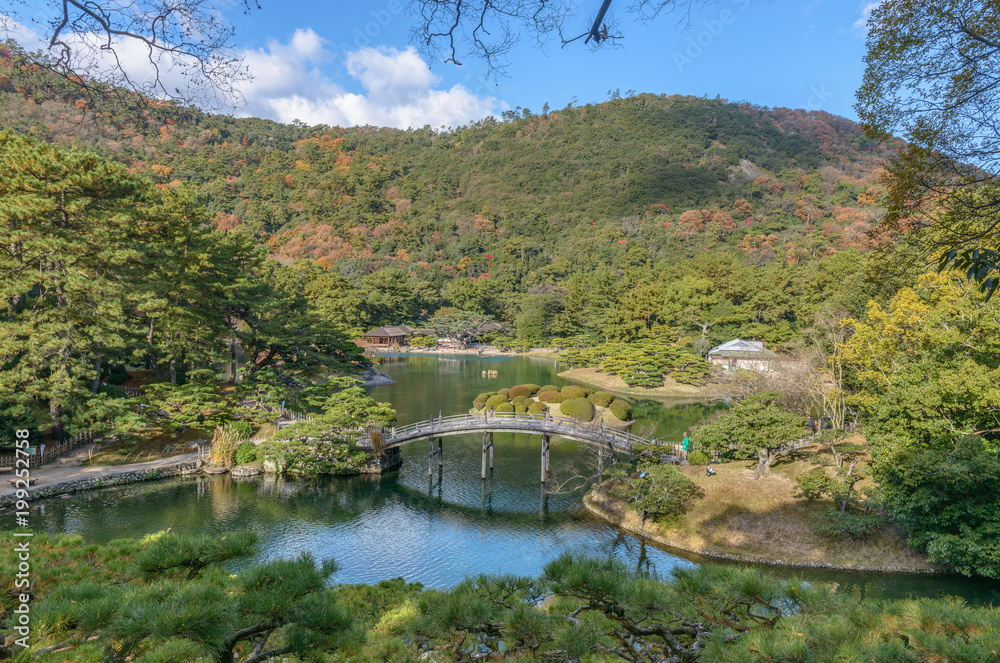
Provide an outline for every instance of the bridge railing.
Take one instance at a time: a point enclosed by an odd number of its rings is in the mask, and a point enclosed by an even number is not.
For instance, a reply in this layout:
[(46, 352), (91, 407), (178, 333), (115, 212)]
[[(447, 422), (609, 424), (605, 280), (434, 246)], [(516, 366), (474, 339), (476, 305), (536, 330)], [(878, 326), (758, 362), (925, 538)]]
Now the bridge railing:
[(492, 413), (486, 412), (482, 415), (462, 414), (445, 417), (441, 416), (428, 420), (394, 428), (387, 432), (389, 437), (388, 444), (402, 443), (411, 438), (431, 435), (435, 432), (444, 432), (466, 427), (481, 425), (493, 429), (508, 429), (513, 431), (529, 429), (550, 432), (557, 435), (561, 432), (581, 434), (596, 441), (605, 440), (624, 449), (630, 449), (632, 444), (656, 444), (657, 440), (642, 437), (628, 432), (605, 427), (601, 422), (596, 424), (580, 422), (571, 418), (553, 417), (547, 414), (513, 413)]

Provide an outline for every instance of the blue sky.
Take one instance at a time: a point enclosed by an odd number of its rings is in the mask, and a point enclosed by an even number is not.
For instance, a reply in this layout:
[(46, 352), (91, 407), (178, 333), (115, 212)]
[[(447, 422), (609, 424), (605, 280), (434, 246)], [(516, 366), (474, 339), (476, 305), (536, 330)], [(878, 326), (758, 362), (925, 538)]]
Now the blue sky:
[[(611, 90), (721, 97), (763, 105), (823, 110), (856, 120), (852, 104), (864, 70), (864, 18), (875, 2), (853, 0), (808, 0), (804, 2), (749, 0), (722, 0), (694, 7), (689, 25), (676, 14), (664, 15), (645, 25), (625, 11), (632, 0), (617, 0), (611, 5), (624, 35), (621, 45), (593, 51), (578, 42), (563, 48), (553, 38), (541, 49), (529, 34), (511, 52), (506, 76), (491, 79), (482, 61), (460, 57), (463, 66), (428, 61), (409, 45), (411, 21), (400, 0), (335, 4), (304, 0), (261, 0), (262, 9), (245, 16), (234, 7), (224, 11), (236, 29), (235, 44), (246, 58), (255, 82), (243, 88), (248, 104), (229, 112), (267, 117), (286, 122), (298, 119), (311, 124), (414, 126), (454, 126), (520, 106), (539, 113), (546, 102), (553, 108), (605, 100)], [(601, 0), (577, 0), (576, 18), (570, 19), (569, 29), (585, 32)]]

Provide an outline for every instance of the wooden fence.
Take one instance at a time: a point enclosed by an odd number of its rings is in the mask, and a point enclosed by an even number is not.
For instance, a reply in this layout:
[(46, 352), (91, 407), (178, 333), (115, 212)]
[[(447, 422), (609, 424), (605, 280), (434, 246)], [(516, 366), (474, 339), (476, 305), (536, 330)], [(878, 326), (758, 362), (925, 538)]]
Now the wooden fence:
[(62, 443), (54, 444), (37, 445), (33, 448), (35, 453), (24, 456), (20, 456), (16, 454), (0, 456), (0, 467), (17, 467), (17, 458), (27, 458), (29, 467), (37, 467), (45, 462), (50, 461), (60, 455), (97, 439), (97, 435), (88, 431), (76, 435), (66, 439)]

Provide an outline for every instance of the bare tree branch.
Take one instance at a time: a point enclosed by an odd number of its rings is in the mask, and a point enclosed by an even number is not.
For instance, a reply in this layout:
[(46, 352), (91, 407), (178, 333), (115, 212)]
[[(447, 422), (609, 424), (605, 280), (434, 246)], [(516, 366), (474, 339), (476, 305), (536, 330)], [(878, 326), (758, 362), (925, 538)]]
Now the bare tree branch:
[[(212, 107), (233, 106), (244, 102), (239, 85), (251, 78), (231, 42), (234, 31), (215, 4), (207, 0), (62, 0), (45, 5), (45, 10), (35, 13), (27, 23), (22, 21), (15, 5), (28, 8), (22, 0), (8, 0), (0, 26), (9, 36), (20, 24), (41, 34), (48, 46), (35, 63), (84, 87), (92, 94), (107, 94), (117, 87), (153, 99), (202, 104)], [(245, 13), (260, 7), (255, 0), (239, 0)]]

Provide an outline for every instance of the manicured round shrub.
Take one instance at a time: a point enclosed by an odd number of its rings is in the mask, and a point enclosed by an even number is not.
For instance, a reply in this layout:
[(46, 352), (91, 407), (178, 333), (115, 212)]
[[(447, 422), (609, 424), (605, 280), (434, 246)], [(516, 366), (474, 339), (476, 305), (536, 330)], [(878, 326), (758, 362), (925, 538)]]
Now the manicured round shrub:
[(604, 391), (600, 391), (592, 393), (588, 396), (588, 400), (598, 406), (607, 407), (615, 400), (614, 394)]
[(509, 398), (510, 394), (509, 396), (510, 389), (506, 388), (502, 388), (504, 389), (500, 389), (497, 393), (499, 395), (507, 396)]
[(539, 401), (550, 403), (560, 403), (569, 399), (569, 397), (557, 391), (540, 391), (537, 395)]
[(490, 397), (497, 394), (495, 393), (497, 392), (485, 392), (478, 395), (477, 395), (475, 400), (481, 400), (485, 401), (486, 400)]
[(515, 411), (517, 413), (527, 413), (528, 409), (523, 403), (524, 402), (521, 402), (514, 405)]
[(510, 389), (508, 394), (512, 401), (516, 398), (520, 396), (529, 397), (533, 392), (530, 386), (526, 385), (517, 385)]
[(548, 411), (547, 407), (544, 403), (536, 402), (531, 403), (527, 408), (527, 412), (531, 414), (543, 414)]
[(580, 398), (587, 398), (588, 390), (578, 385), (568, 385), (563, 387), (560, 391), (564, 394), (573, 399)]
[(125, 389), (116, 385), (110, 384), (108, 385), (101, 385), (98, 389), (98, 394), (107, 394), (109, 399), (126, 399), (127, 395)]
[(538, 401), (537, 400), (533, 398), (528, 398), (523, 401), (523, 402), (525, 406), (529, 406), (534, 403)]
[(513, 403), (506, 402), (498, 405), (495, 409), (495, 414), (509, 414), (515, 412), (515, 407)]
[(538, 390), (541, 391), (556, 391), (556, 392), (560, 391), (559, 387), (558, 387), (554, 385), (545, 385)]
[(527, 397), (523, 395), (517, 395), (519, 396), (512, 397), (510, 402), (514, 403), (516, 405), (522, 403), (526, 400), (527, 400)]
[(498, 394), (490, 397), (485, 403), (485, 407), (488, 409), (496, 409), (498, 405), (509, 403), (509, 398), (505, 395)]
[(523, 386), (530, 388), (532, 394), (536, 393), (542, 388), (538, 385), (533, 383), (525, 383)]
[(595, 405), (585, 398), (574, 398), (565, 401), (560, 404), (560, 408), (562, 413), (580, 420), (586, 422), (592, 421), (596, 412)]
[(254, 462), (257, 460), (257, 446), (248, 440), (239, 445), (235, 453), (235, 462), (237, 465), (241, 465)]
[(481, 399), (477, 398), (473, 403), (474, 409), (478, 410), (482, 410), (486, 405), (487, 399)]
[(620, 420), (627, 421), (632, 418), (632, 410), (630, 405), (625, 401), (617, 399), (610, 404), (609, 409), (614, 416)]
[(687, 459), (690, 465), (709, 465), (712, 459), (708, 453), (698, 450), (690, 452)]

